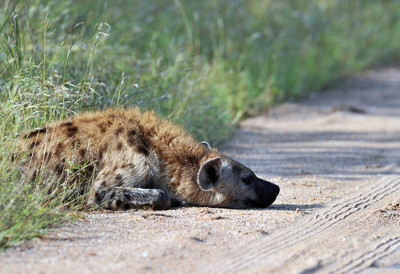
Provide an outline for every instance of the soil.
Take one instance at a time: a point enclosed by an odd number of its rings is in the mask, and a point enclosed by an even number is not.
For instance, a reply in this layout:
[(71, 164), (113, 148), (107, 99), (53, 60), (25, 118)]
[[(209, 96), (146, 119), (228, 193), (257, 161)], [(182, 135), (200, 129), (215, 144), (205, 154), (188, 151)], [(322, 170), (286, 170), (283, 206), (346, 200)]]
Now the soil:
[(284, 273), (400, 273), (400, 68), (386, 68), (343, 79), (327, 90), (295, 103), (287, 103), (272, 109), (266, 114), (243, 121), (236, 137), (225, 145), (223, 150), (226, 154), (250, 167), (262, 178), (277, 183), (282, 190), (274, 204), (266, 209), (239, 210), (196, 207), (184, 207), (163, 211), (132, 210), (123, 212), (98, 212), (87, 214), (84, 219), (71, 224), (66, 224), (40, 239), (28, 242), (16, 248), (11, 248), (0, 254), (0, 273), (108, 273), (222, 273), (226, 272), (253, 273), (277, 272)]

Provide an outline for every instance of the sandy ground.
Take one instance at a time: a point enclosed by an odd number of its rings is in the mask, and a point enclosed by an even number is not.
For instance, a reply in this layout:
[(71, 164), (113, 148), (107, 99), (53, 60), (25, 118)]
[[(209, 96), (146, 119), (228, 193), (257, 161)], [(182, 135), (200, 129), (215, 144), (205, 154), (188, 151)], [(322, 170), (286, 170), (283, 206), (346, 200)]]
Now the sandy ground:
[(236, 137), (223, 148), (226, 153), (252, 168), (260, 177), (277, 183), (281, 188), (281, 193), (273, 206), (266, 209), (239, 210), (193, 207), (178, 208), (165, 211), (147, 211), (107, 212), (88, 214), (85, 219), (62, 227), (39, 240), (29, 242), (0, 254), (0, 273), (186, 273), (190, 272), (203, 273), (274, 273), (400, 273), (400, 68), (387, 68), (344, 79), (328, 90), (296, 103), (287, 103), (271, 110), (264, 115), (244, 121)]

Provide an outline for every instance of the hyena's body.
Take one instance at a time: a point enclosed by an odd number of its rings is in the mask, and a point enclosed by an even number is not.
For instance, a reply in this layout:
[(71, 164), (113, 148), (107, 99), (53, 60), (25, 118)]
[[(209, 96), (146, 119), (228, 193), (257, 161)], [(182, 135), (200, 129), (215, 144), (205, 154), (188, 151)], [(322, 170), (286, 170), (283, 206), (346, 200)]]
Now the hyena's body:
[(73, 166), (85, 168), (88, 178), (82, 182), (91, 184), (88, 201), (110, 209), (125, 209), (150, 206), (154, 208), (165, 209), (170, 207), (173, 201), (184, 202), (196, 205), (230, 207), (267, 206), (274, 201), (280, 190), (276, 185), (257, 178), (252, 171), (240, 164), (224, 156), (204, 143), (197, 142), (181, 128), (157, 117), (153, 112), (141, 112), (137, 108), (132, 110), (118, 109), (111, 109), (101, 112), (88, 113), (41, 128), (30, 131), (21, 138), (22, 150), (30, 154), (29, 162), (25, 167), (33, 177), (40, 173), (44, 176), (64, 179), (67, 171)]

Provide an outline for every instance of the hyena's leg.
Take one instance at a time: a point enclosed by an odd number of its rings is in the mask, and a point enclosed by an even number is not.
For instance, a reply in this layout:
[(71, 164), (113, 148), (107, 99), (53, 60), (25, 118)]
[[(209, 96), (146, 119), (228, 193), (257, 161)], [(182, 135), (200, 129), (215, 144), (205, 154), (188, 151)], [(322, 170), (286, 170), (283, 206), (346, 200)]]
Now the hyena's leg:
[[(116, 210), (117, 209), (144, 208), (150, 207), (154, 209), (167, 209), (171, 207), (172, 203), (171, 198), (167, 192), (163, 190), (154, 188), (145, 188), (133, 187), (137, 185), (146, 187), (146, 180), (149, 180), (150, 176), (138, 176), (139, 171), (135, 173), (134, 170), (123, 170), (119, 168), (114, 168), (112, 172), (109, 170), (101, 170), (93, 182), (90, 197), (88, 202), (93, 205), (96, 204), (104, 208)], [(149, 187), (151, 187), (151, 182), (149, 182)]]
[(130, 187), (118, 187), (106, 188), (100, 187), (95, 190), (94, 197), (94, 202), (99, 205), (105, 208), (115, 210), (122, 209), (141, 208), (145, 208), (150, 207), (154, 209), (167, 209), (171, 207), (171, 199), (169, 195), (165, 191), (158, 189), (128, 188)]

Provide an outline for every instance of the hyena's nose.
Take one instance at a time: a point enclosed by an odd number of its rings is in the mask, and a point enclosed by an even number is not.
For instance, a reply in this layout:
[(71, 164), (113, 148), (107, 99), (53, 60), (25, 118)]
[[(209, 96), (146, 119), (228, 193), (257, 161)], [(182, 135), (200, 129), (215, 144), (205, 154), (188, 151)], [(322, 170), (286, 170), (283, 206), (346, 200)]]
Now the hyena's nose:
[(275, 185), (273, 185), (272, 192), (277, 196), (279, 194), (280, 190), (279, 186)]

